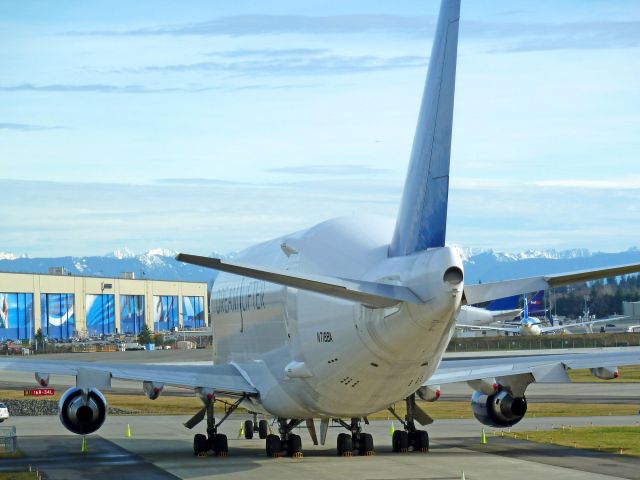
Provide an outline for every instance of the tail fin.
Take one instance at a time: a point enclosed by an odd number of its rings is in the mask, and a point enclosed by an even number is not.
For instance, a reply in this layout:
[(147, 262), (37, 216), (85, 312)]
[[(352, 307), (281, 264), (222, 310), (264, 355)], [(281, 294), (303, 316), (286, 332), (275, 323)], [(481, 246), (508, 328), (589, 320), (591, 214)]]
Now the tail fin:
[(524, 320), (528, 319), (529, 315), (527, 314), (529, 313), (528, 308), (528, 303), (527, 298), (525, 293), (523, 296), (523, 320)]
[(460, 0), (442, 0), (415, 136), (400, 209), (391, 245), (389, 251), (390, 256), (404, 256), (433, 247), (444, 246), (445, 240), (449, 179), (449, 172), (457, 50)]
[(513, 295), (515, 296), (507, 297), (495, 300), (489, 303), (485, 308), (490, 311), (510, 310), (514, 310), (518, 308), (520, 297), (520, 295)]
[(544, 305), (544, 290), (540, 290), (528, 301), (528, 314), (533, 315), (542, 314), (546, 312)]

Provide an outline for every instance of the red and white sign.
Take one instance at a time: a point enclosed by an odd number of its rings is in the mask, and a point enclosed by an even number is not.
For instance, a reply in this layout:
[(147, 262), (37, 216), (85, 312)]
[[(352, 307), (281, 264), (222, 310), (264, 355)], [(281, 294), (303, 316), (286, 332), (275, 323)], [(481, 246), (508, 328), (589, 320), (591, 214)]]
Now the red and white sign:
[(24, 392), (24, 396), (52, 396), (55, 394), (55, 390), (52, 388), (37, 388), (33, 389), (25, 389)]

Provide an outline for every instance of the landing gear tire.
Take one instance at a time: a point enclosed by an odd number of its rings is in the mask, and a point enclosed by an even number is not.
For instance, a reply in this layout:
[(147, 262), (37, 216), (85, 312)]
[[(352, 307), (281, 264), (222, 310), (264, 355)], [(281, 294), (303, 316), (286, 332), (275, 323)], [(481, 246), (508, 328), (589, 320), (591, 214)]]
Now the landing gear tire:
[(244, 421), (244, 437), (249, 440), (253, 438), (253, 434), (254, 432), (253, 430), (254, 426), (253, 421), (249, 420)]
[(258, 424), (258, 428), (259, 436), (260, 439), (266, 439), (269, 433), (269, 428), (267, 420), (260, 420)]
[(223, 434), (217, 434), (212, 437), (210, 441), (211, 449), (215, 452), (217, 456), (228, 456), (228, 443), (227, 436)]
[(281, 440), (279, 436), (272, 434), (266, 435), (266, 456), (272, 457), (280, 454), (282, 450), (282, 445)]
[(426, 453), (429, 449), (429, 439), (427, 431), (423, 430), (416, 430), (411, 433), (409, 439), (414, 451)]
[(374, 448), (373, 438), (371, 434), (365, 433), (361, 433), (360, 437), (359, 454), (365, 456), (369, 456), (373, 454)]
[(393, 433), (392, 440), (392, 448), (394, 452), (407, 452), (409, 445), (409, 437), (407, 432), (403, 430), (397, 430)]
[(302, 452), (302, 446), (301, 437), (295, 434), (290, 434), (287, 441), (288, 447), (288, 452), (289, 456), (296, 456)]
[(194, 455), (197, 456), (204, 453), (208, 452), (209, 448), (209, 443), (206, 436), (202, 434), (195, 434), (193, 444)]
[(351, 456), (353, 453), (353, 444), (351, 435), (344, 433), (339, 433), (337, 440), (337, 452), (339, 456)]

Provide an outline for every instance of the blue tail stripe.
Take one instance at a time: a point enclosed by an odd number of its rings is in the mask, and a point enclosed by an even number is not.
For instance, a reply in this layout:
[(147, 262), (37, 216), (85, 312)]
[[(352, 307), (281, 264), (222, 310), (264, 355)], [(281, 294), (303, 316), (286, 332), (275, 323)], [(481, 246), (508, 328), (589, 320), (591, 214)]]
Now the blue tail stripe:
[(509, 310), (513, 310), (518, 308), (520, 297), (520, 295), (514, 295), (514, 296), (498, 299), (493, 301), (487, 305), (486, 309), (492, 311)]

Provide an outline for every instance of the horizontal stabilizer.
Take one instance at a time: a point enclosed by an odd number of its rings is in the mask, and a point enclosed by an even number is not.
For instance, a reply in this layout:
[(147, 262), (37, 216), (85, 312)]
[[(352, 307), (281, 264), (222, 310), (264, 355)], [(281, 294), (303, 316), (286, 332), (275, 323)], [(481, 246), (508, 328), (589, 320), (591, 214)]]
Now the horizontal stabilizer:
[(308, 274), (302, 274), (234, 263), (215, 258), (184, 254), (176, 255), (176, 260), (229, 273), (319, 293), (357, 302), (376, 308), (390, 307), (402, 302), (407, 302), (419, 304), (423, 302), (407, 287), (371, 282)]
[(471, 305), (523, 293), (549, 289), (576, 283), (640, 272), (640, 264), (629, 264), (625, 265), (596, 269), (534, 277), (483, 284), (465, 285), (464, 290), (464, 296), (466, 303)]

